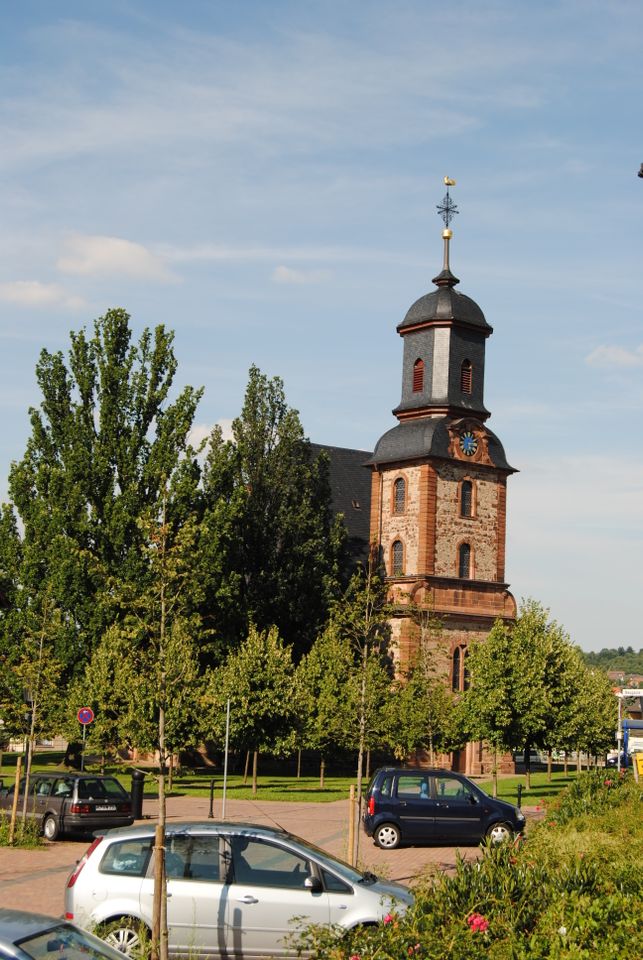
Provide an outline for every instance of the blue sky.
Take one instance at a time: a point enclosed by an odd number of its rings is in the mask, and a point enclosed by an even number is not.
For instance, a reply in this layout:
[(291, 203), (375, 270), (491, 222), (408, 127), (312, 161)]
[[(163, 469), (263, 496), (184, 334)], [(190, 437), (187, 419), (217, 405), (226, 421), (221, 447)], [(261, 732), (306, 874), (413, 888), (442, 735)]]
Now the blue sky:
[(28, 406), (39, 402), (33, 370), (41, 347), (66, 350), (69, 335), (115, 305), (129, 309), (135, 331), (161, 322), (175, 330), (180, 383), (206, 387), (197, 422), (202, 429), (238, 415), (250, 365), (284, 378), (288, 401), (300, 411), (306, 434), (316, 442), (369, 449), (395, 421), (390, 411), (400, 400), (402, 343), (394, 328), (442, 266), (441, 221), (436, 214), (446, 173), (457, 180), (451, 263), (462, 291), (477, 300), (495, 331), (488, 343), (485, 400), (510, 462), (521, 471), (509, 482), (507, 576), (516, 598), (536, 597), (584, 649), (641, 643), (639, 608), (643, 525), (643, 449), (638, 436), (643, 401), (643, 181), (635, 176), (643, 157), (643, 6), (634, 0), (549, 2), (293, 2), (150, 2), (22, 2), (0, 7), (0, 496), (5, 497), (9, 463), (21, 457), (28, 433)]

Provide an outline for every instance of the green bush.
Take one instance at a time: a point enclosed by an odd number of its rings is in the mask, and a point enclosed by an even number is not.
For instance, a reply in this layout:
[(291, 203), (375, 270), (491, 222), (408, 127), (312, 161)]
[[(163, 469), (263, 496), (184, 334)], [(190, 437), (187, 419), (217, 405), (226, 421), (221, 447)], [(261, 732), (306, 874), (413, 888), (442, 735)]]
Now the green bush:
[[(20, 816), (16, 821), (13, 842), (12, 846), (18, 847), (33, 848), (42, 845), (43, 841), (40, 832), (39, 826), (33, 819), (23, 820)], [(10, 817), (4, 813), (0, 813), (0, 847), (9, 845), (10, 821)]]
[(486, 846), (477, 862), (458, 861), (454, 875), (429, 878), (416, 889), (416, 904), (404, 917), (389, 915), (379, 927), (353, 931), (340, 939), (319, 929), (309, 931), (307, 945), (320, 960), (469, 960), (482, 957), (497, 960), (610, 960), (636, 954), (643, 927), (643, 825), (640, 792), (635, 782), (591, 774), (583, 777), (560, 800), (555, 814), (530, 830), (527, 840), (499, 846)]

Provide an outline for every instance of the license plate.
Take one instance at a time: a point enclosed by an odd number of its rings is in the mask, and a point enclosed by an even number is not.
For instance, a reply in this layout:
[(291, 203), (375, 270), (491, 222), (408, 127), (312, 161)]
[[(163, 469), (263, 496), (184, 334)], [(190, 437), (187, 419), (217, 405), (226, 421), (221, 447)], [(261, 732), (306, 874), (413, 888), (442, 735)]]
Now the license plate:
[(97, 805), (95, 808), (97, 812), (103, 812), (116, 811), (116, 805)]

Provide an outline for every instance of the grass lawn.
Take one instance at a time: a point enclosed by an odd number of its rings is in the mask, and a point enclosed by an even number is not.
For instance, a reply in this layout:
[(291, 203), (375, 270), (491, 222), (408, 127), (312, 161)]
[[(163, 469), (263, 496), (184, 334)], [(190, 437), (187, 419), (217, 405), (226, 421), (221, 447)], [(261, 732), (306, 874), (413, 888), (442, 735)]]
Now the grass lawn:
[[(258, 792), (262, 800), (286, 800), (304, 802), (329, 802), (347, 798), (356, 778), (345, 776), (326, 776), (324, 789), (319, 789), (319, 776), (303, 777), (265, 775), (259, 777)], [(571, 769), (566, 776), (561, 770), (553, 770), (551, 783), (547, 781), (546, 771), (531, 772), (531, 790), (525, 790), (525, 776), (521, 774), (500, 778), (498, 782), (498, 798), (517, 803), (517, 789), (519, 784), (523, 785), (522, 806), (544, 806), (575, 779), (577, 771)], [(182, 774), (174, 779), (172, 795), (208, 797), (211, 781), (215, 782), (215, 797), (220, 800), (223, 784), (222, 770), (199, 770)], [(64, 753), (48, 751), (35, 754), (32, 772), (64, 770), (62, 764)], [(233, 774), (228, 776), (227, 793), (228, 799), (253, 799), (251, 781), (244, 785), (242, 776)], [(0, 773), (6, 787), (12, 785), (15, 774), (16, 754), (4, 753)], [(131, 788), (131, 775), (128, 768), (109, 766), (104, 772), (116, 775), (127, 790)], [(155, 796), (155, 782), (150, 774), (146, 781), (145, 796)], [(491, 795), (493, 788), (492, 780), (477, 780), (479, 786)], [(98, 772), (98, 765), (92, 762), (86, 765), (86, 772)]]

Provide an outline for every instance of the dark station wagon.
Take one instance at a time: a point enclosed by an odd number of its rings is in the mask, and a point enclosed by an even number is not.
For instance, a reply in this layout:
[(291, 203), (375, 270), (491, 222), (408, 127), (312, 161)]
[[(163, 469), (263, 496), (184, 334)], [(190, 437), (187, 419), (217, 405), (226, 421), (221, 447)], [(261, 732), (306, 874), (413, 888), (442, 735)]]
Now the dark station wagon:
[(404, 843), (449, 843), (454, 844), (478, 842), (485, 838), (497, 843), (523, 831), (525, 822), (524, 816), (513, 804), (491, 797), (464, 775), (441, 769), (403, 768), (388, 767), (376, 770), (370, 782), (366, 795), (366, 810), (363, 817), (365, 832), (382, 848), (393, 849)]
[[(31, 776), (26, 811), (28, 816), (38, 822), (45, 837), (53, 842), (63, 833), (86, 833), (101, 829), (131, 825), (133, 821), (130, 796), (114, 777), (77, 773), (38, 773)], [(12, 809), (15, 790), (13, 786), (0, 792), (0, 809), (6, 813)], [(25, 782), (23, 777), (18, 798), (18, 813), (23, 809)]]

